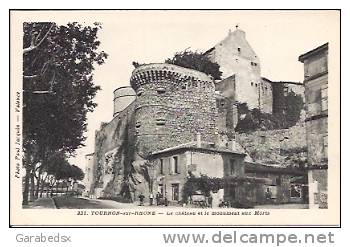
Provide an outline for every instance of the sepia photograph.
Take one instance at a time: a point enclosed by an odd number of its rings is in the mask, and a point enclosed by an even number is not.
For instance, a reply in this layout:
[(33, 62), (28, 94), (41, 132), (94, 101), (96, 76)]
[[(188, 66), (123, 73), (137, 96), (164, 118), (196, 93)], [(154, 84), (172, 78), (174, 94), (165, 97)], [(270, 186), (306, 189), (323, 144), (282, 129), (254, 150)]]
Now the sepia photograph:
[(10, 15), (10, 79), (11, 113), (10, 131), (11, 225), (18, 226), (82, 226), (245, 226), (269, 225), (274, 226), (334, 226), (340, 223), (340, 13), (336, 10), (110, 10), (11, 10)]

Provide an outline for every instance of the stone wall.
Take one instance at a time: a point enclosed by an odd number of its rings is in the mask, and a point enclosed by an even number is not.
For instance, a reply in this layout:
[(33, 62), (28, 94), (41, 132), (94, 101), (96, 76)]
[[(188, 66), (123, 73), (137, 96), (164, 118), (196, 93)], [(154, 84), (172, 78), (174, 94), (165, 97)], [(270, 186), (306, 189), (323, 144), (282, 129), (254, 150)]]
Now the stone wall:
[(252, 157), (254, 161), (267, 164), (277, 164), (281, 166), (298, 166), (299, 163), (302, 164), (306, 163), (307, 154), (306, 151), (307, 148), (306, 143), (306, 129), (304, 123), (300, 123), (288, 129), (261, 131), (261, 130), (248, 133), (243, 133), (237, 134), (237, 141), (244, 147), (248, 154)]
[(274, 100), (275, 100), (273, 96), (272, 87), (271, 83), (267, 82), (262, 79), (261, 78), (260, 83), (259, 94), (259, 107), (262, 113), (263, 112), (268, 113), (272, 113), (273, 111), (273, 106)]
[(134, 115), (135, 103), (134, 102), (115, 117), (107, 124), (106, 124), (98, 131), (96, 131), (95, 138), (94, 170), (95, 186), (95, 193), (97, 197), (104, 196), (115, 196), (121, 192), (123, 181), (129, 181), (134, 184), (136, 183), (130, 179), (136, 174), (133, 174), (132, 163), (135, 159), (134, 149), (135, 141)]
[(191, 141), (195, 140), (197, 133), (200, 133), (203, 141), (213, 141), (217, 132), (216, 123), (217, 114), (215, 95), (215, 90), (213, 80), (203, 73), (173, 65), (167, 64), (152, 64), (139, 67), (133, 73), (131, 79), (131, 84), (137, 95), (135, 110), (136, 122), (136, 141), (141, 148), (141, 152), (144, 154)]
[(308, 153), (308, 162), (309, 166), (319, 166), (328, 164), (328, 128), (327, 130), (328, 124), (328, 118), (322, 118), (320, 119), (306, 122), (307, 143)]

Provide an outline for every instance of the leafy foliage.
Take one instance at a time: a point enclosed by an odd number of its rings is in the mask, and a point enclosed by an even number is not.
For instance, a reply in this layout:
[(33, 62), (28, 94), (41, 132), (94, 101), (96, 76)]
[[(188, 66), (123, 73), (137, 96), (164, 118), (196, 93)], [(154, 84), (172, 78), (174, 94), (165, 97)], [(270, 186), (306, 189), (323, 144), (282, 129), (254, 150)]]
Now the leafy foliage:
[(211, 61), (210, 60), (208, 56), (201, 52), (196, 52), (198, 51), (193, 52), (186, 49), (186, 50), (176, 53), (174, 57), (166, 59), (165, 63), (177, 65), (183, 67), (200, 71), (208, 75), (210, 75), (216, 80), (222, 79), (221, 78), (222, 72), (220, 71), (220, 67), (218, 64)]
[(54, 176), (56, 180), (67, 180), (71, 179), (75, 181), (79, 180), (83, 180), (84, 176), (84, 172), (78, 166), (70, 164), (63, 153), (58, 153), (54, 155), (53, 155), (47, 163), (45, 167), (47, 174), (52, 175)]
[(103, 64), (107, 53), (97, 51), (100, 43), (97, 39), (97, 33), (100, 28), (99, 24), (94, 27), (88, 26), (84, 27), (77, 23), (70, 23), (66, 26), (58, 26), (54, 23), (23, 23), (24, 35), (23, 40), (24, 48), (33, 46), (33, 40), (41, 39), (44, 33), (48, 32), (46, 37), (37, 48), (23, 53), (23, 69), (24, 111), (23, 115), (24, 129), (24, 143), (37, 145), (41, 148), (49, 148), (53, 150), (62, 150), (72, 153), (81, 146), (85, 138), (83, 134), (86, 130), (86, 113), (92, 111), (96, 105), (92, 100), (100, 88), (93, 83), (93, 76), (94, 64)]
[(144, 64), (134, 61), (133, 60), (132, 65), (135, 67), (133, 68), (137, 68), (143, 65), (144, 65)]
[(199, 191), (205, 195), (208, 196), (212, 190), (214, 192), (224, 188), (223, 187), (224, 183), (222, 178), (210, 177), (206, 175), (201, 175), (200, 177), (190, 176), (186, 181), (183, 187), (183, 200), (186, 201), (188, 197), (193, 195), (198, 191)]
[[(30, 173), (34, 174), (39, 165), (43, 169), (55, 153), (60, 152), (65, 154), (74, 155), (76, 149), (82, 146), (85, 139), (84, 134), (87, 128), (86, 117), (87, 113), (93, 111), (97, 104), (93, 100), (100, 87), (94, 84), (93, 75), (94, 66), (103, 64), (108, 55), (104, 52), (98, 50), (100, 43), (97, 37), (97, 32), (101, 29), (101, 25), (96, 23), (92, 26), (84, 26), (75, 22), (60, 26), (55, 23), (47, 22), (24, 22), (23, 27), (23, 134), (24, 164), (26, 170), (25, 187), (23, 201), (27, 204), (28, 184)], [(76, 174), (76, 179), (82, 176), (75, 167), (68, 171)], [(60, 163), (52, 162), (60, 167), (65, 163)]]
[(264, 113), (259, 110), (255, 108), (251, 110), (249, 110), (246, 103), (242, 103), (238, 105), (238, 110), (239, 120), (235, 129), (236, 131), (241, 132), (245, 132), (254, 131), (258, 129), (267, 130), (278, 129), (282, 129), (289, 128), (295, 125), (300, 119), (301, 111), (304, 105), (302, 97), (299, 95), (297, 95), (293, 92), (289, 92), (284, 98), (284, 107), (281, 112), (275, 113)]

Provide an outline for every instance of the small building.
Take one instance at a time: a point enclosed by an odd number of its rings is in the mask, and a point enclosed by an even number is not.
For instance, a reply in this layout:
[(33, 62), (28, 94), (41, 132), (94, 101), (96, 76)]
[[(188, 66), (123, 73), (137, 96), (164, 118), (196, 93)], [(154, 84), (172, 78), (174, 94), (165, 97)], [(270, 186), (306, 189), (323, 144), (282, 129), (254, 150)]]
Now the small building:
[(307, 199), (308, 195), (307, 190), (307, 172), (299, 169), (286, 167), (266, 165), (257, 163), (247, 163), (245, 165), (245, 175), (248, 177), (253, 177), (263, 179), (264, 183), (260, 186), (258, 186), (252, 190), (247, 190), (247, 196), (249, 200), (257, 204), (269, 204), (298, 203), (307, 203)]
[(265, 165), (253, 162), (244, 162), (244, 172), (243, 176), (240, 176), (225, 174), (224, 181), (224, 187), (225, 195), (224, 200), (228, 202), (231, 207), (252, 207), (256, 205), (271, 204), (298, 203), (307, 203), (308, 192), (307, 191), (307, 176), (306, 172), (293, 168), (285, 168), (278, 166)]
[(94, 165), (94, 153), (90, 153), (85, 155), (85, 161), (86, 161), (85, 165), (85, 169), (84, 173), (85, 173), (83, 182), (85, 187), (85, 192), (83, 193), (87, 196), (89, 196), (93, 194), (94, 186), (94, 181), (95, 183), (93, 171)]
[(309, 170), (308, 174), (309, 186), (309, 200), (310, 208), (327, 208), (328, 204), (327, 200), (328, 194), (328, 114), (328, 42), (300, 56), (298, 60), (304, 64), (304, 76), (305, 94), (306, 108), (307, 108), (305, 121), (306, 126), (308, 157), (308, 164)]
[[(165, 196), (170, 203), (177, 203), (183, 200), (182, 195), (182, 189), (189, 175), (197, 176), (204, 175), (217, 178), (223, 178), (225, 173), (233, 173), (241, 177), (244, 173), (244, 160), (245, 154), (237, 151), (233, 151), (226, 148), (216, 147), (215, 144), (211, 143), (196, 141), (169, 148), (152, 153), (151, 162), (154, 168), (153, 181), (152, 180), (150, 191), (154, 194), (159, 192), (164, 198)], [(218, 206), (220, 200), (223, 200), (223, 190), (213, 194), (213, 206)]]

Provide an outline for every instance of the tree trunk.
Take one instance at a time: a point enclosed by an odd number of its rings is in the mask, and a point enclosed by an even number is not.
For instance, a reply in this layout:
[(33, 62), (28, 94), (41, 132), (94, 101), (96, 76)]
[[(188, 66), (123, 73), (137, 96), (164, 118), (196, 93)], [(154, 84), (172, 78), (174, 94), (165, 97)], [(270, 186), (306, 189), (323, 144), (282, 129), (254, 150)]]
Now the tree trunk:
[(58, 194), (59, 182), (56, 182), (56, 196), (58, 196)]
[(35, 180), (34, 175), (32, 172), (30, 175), (30, 180), (31, 184), (30, 188), (31, 186), (30, 195), (30, 201), (34, 201), (36, 199), (35, 196)]
[(35, 198), (39, 198), (39, 193), (41, 182), (41, 168), (39, 171), (38, 177), (36, 177), (37, 184), (36, 185)]
[(45, 179), (44, 178), (40, 178), (41, 180), (41, 185), (40, 194), (40, 198), (44, 197), (43, 196), (43, 192), (45, 184)]
[(29, 189), (30, 183), (29, 185), (30, 177), (30, 173), (31, 169), (27, 167), (26, 170), (24, 185), (23, 196), (22, 205), (28, 205), (29, 200), (28, 196), (29, 198)]
[(69, 185), (67, 180), (66, 187), (66, 195), (68, 195)]

